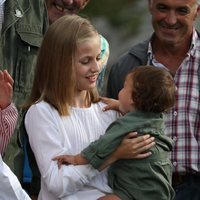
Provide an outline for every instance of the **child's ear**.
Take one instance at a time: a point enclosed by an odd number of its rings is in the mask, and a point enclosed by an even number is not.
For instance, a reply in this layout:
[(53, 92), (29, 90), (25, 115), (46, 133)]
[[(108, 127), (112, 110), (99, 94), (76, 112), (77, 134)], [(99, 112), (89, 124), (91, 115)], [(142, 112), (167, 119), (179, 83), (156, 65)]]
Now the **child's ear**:
[(130, 104), (133, 106), (135, 106), (135, 103), (134, 98), (131, 98), (130, 100)]
[(135, 111), (136, 110), (135, 101), (133, 100), (131, 100), (130, 105), (130, 111)]

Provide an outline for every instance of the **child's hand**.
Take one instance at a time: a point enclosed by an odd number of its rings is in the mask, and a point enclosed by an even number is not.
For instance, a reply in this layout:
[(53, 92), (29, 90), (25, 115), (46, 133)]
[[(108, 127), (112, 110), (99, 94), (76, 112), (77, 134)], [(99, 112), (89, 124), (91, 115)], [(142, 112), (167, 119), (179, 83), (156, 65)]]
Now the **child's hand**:
[(103, 111), (112, 110), (120, 111), (119, 108), (119, 101), (118, 100), (105, 97), (100, 97), (100, 100), (104, 103), (108, 105), (104, 107), (103, 110)]
[(8, 70), (1, 71), (0, 69), (0, 108), (4, 109), (5, 108), (11, 103), (13, 92), (13, 87), (12, 87), (14, 82), (12, 78), (7, 71)]
[(66, 165), (72, 164), (73, 165), (81, 165), (88, 164), (88, 162), (84, 157), (79, 154), (77, 155), (62, 155), (54, 157), (52, 160), (57, 161), (58, 167), (60, 170), (61, 166), (61, 165), (65, 164)]

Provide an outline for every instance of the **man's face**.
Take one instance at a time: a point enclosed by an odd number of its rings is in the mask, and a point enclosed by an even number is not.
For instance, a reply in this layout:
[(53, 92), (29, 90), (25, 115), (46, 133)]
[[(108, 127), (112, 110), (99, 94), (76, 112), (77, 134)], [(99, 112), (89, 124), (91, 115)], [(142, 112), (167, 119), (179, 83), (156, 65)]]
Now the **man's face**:
[(188, 40), (187, 39), (191, 37), (194, 22), (197, 16), (199, 11), (199, 7), (196, 0), (149, 0), (149, 9), (152, 16), (152, 24), (156, 34), (156, 36), (159, 40), (160, 41), (167, 44), (174, 45), (183, 43)]
[(89, 1), (90, 0), (45, 0), (46, 2), (47, 7), (48, 11), (49, 19), (50, 23), (52, 23), (61, 17), (67, 14), (75, 14), (77, 13), (85, 7)]

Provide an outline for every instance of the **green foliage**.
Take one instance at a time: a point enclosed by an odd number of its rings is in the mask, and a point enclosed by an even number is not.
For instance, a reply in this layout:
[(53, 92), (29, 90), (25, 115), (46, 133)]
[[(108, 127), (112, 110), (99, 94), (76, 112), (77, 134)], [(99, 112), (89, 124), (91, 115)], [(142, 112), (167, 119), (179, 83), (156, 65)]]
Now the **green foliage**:
[(126, 30), (124, 34), (129, 35), (137, 32), (141, 22), (142, 12), (138, 7), (139, 0), (90, 0), (90, 2), (82, 13), (87, 15), (89, 18), (98, 17), (103, 16), (101, 17), (106, 17), (108, 21), (112, 26)]
[(132, 0), (90, 0), (90, 1), (85, 10), (84, 11), (84, 12), (93, 16), (107, 16), (109, 18), (113, 18), (116, 14), (120, 13), (120, 11), (124, 6), (128, 5), (134, 1)]

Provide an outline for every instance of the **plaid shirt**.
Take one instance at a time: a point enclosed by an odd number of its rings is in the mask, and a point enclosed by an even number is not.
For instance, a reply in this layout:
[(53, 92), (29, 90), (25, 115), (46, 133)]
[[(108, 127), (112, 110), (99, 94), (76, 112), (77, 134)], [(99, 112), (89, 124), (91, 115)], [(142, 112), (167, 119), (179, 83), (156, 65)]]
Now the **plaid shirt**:
[[(182, 62), (177, 71), (174, 78), (176, 85), (178, 89), (176, 99), (176, 103), (170, 113), (166, 115), (166, 134), (172, 138), (175, 142), (175, 144), (171, 155), (172, 163), (174, 167), (174, 172), (187, 172), (191, 173), (200, 172), (200, 98), (199, 93), (200, 89), (199, 86), (198, 71), (200, 64), (200, 39), (197, 34), (198, 33), (193, 29), (193, 34), (192, 41), (190, 49), (187, 54), (186, 58)], [(165, 67), (160, 63), (158, 63), (153, 55), (152, 50), (151, 44), (149, 44), (148, 59), (148, 63), (158, 67)]]

